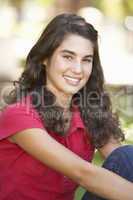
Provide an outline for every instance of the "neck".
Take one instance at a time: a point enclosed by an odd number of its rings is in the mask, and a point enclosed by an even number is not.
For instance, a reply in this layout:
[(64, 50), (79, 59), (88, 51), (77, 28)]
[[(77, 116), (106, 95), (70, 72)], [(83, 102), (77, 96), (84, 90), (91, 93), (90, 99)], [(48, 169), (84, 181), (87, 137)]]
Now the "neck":
[(55, 104), (58, 105), (66, 110), (68, 110), (70, 108), (72, 96), (73, 95), (65, 94), (62, 92), (57, 91), (53, 88), (47, 87), (48, 90), (52, 92), (55, 96), (56, 97), (56, 101)]
[(71, 98), (70, 97), (66, 97), (66, 96), (61, 95), (56, 97), (56, 101), (57, 105), (58, 105), (64, 108), (64, 110), (68, 110), (70, 108), (71, 102)]

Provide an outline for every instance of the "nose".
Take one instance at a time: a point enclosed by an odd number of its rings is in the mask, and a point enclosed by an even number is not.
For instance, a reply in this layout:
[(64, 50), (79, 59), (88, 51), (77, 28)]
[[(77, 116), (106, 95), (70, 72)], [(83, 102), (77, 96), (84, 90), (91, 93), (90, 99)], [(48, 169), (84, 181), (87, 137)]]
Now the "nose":
[(71, 69), (73, 73), (80, 74), (82, 71), (82, 67), (80, 62), (78, 62), (74, 64), (73, 65)]

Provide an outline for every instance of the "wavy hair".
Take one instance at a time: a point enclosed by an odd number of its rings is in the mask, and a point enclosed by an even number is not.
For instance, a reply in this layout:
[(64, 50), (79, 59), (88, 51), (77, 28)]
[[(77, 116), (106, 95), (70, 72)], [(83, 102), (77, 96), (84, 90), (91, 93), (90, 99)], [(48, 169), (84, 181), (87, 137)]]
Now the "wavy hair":
[[(49, 23), (41, 35), (39, 39), (30, 51), (27, 57), (25, 69), (19, 81), (19, 87), (14, 92), (14, 102), (17, 97), (18, 92), (27, 95), (36, 92), (41, 95), (41, 100), (39, 104), (37, 104), (37, 99), (36, 95), (32, 95), (32, 103), (40, 115), (42, 120), (45, 124), (46, 129), (51, 130), (58, 134), (65, 135), (64, 126), (65, 120), (63, 116), (63, 108), (60, 107), (54, 104), (56, 97), (49, 91), (45, 88), (46, 82), (46, 75), (45, 66), (46, 65), (42, 64), (44, 60), (50, 58), (68, 34), (75, 34), (83, 37), (91, 41), (94, 47), (94, 54), (92, 72), (90, 77), (88, 81), (84, 87), (74, 95), (72, 99), (71, 106), (78, 106), (81, 116), (87, 131), (95, 147), (99, 148), (106, 144), (112, 135), (116, 139), (120, 141), (124, 140), (124, 135), (119, 125), (119, 121), (115, 114), (112, 113), (111, 102), (109, 97), (104, 87), (104, 77), (103, 72), (100, 61), (98, 47), (98, 33), (93, 26), (85, 21), (85, 19), (75, 14), (70, 14), (66, 13), (57, 16)], [(43, 96), (42, 93), (42, 87), (43, 89)]]

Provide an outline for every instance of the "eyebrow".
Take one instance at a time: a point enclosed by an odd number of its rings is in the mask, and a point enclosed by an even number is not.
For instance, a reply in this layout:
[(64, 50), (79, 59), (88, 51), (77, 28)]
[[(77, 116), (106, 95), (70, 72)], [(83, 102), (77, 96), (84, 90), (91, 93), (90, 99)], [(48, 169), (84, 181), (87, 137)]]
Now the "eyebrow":
[[(75, 56), (76, 54), (76, 53), (70, 50), (67, 50), (65, 49), (60, 52), (62, 53), (67, 53)], [(86, 57), (93, 58), (93, 55), (91, 54), (83, 56)]]

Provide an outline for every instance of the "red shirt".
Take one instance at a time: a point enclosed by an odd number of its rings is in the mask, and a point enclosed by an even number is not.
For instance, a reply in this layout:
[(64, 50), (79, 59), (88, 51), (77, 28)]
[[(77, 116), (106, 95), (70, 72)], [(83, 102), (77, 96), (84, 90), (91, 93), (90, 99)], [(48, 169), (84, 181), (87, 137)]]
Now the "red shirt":
[[(28, 104), (23, 103), (19, 103), (8, 106), (5, 110), (0, 116), (0, 199), (3, 200), (73, 200), (74, 196), (75, 189), (77, 188), (77, 184), (68, 178), (46, 166), (26, 153), (26, 152), (17, 145), (7, 140), (7, 137), (12, 135), (25, 129), (34, 128), (39, 128), (44, 129), (44, 126), (37, 112), (30, 103)], [(57, 134), (52, 132), (48, 132), (53, 138), (78, 155), (87, 161), (91, 161), (93, 155), (94, 149), (89, 142), (87, 134), (79, 113), (76, 109), (73, 114), (69, 131), (66, 136), (61, 136)]]

